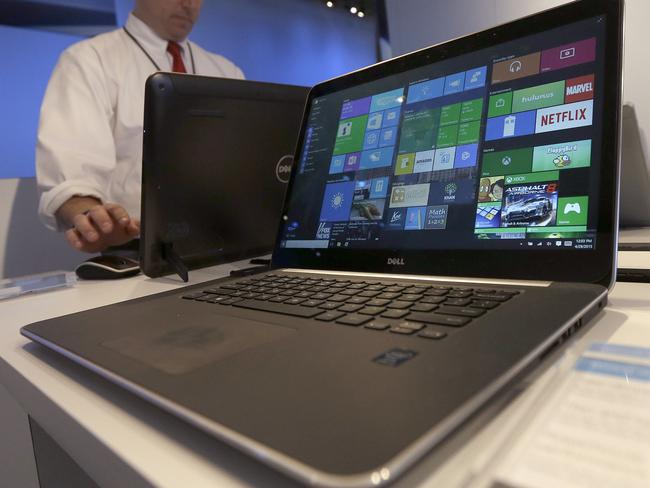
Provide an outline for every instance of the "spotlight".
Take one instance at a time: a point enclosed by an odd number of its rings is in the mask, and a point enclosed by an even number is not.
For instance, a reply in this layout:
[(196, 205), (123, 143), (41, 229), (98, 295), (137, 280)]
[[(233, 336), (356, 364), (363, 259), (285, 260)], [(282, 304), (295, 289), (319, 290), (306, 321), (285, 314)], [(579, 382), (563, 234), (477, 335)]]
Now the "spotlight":
[(358, 10), (356, 6), (352, 6), (350, 9), (350, 13), (353, 14), (357, 14)]
[(365, 13), (361, 10), (360, 9), (357, 13), (357, 15), (359, 18), (363, 18), (365, 15)]
[(333, 8), (334, 6), (334, 2), (330, 0), (329, 0), (326, 2), (326, 6), (329, 8)]

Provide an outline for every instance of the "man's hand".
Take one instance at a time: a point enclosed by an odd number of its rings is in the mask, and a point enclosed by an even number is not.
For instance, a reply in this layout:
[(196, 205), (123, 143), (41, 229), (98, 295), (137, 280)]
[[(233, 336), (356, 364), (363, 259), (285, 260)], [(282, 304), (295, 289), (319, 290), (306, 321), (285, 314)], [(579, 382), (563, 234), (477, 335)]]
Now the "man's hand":
[(65, 233), (65, 237), (71, 246), (78, 250), (90, 253), (100, 252), (111, 246), (121, 245), (138, 236), (140, 231), (140, 222), (136, 219), (132, 219), (123, 207), (114, 203), (107, 203), (103, 204), (94, 198), (86, 197), (72, 197), (57, 212), (57, 216), (70, 227)]

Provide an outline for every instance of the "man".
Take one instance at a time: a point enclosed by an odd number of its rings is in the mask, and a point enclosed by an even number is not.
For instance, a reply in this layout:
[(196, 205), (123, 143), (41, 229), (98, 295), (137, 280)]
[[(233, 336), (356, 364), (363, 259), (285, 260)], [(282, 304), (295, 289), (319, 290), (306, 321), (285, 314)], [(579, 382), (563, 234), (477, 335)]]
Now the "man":
[(144, 99), (144, 88), (147, 77), (157, 71), (176, 71), (231, 78), (243, 78), (243, 72), (227, 59), (208, 52), (186, 39), (198, 17), (203, 0), (137, 0), (124, 28), (74, 44), (62, 54), (50, 80), (42, 106), (36, 153), (37, 179), (40, 193), (39, 214), (47, 227), (64, 231), (68, 243), (75, 249), (93, 253), (128, 242), (139, 234), (140, 193)]

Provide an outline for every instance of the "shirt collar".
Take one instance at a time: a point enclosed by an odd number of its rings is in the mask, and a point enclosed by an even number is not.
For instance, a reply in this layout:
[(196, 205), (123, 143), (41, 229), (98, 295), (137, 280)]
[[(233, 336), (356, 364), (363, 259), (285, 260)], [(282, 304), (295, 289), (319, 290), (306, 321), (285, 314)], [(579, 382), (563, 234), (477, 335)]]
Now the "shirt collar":
[[(156, 60), (166, 59), (166, 53), (168, 41), (158, 36), (148, 25), (138, 18), (131, 12), (128, 17), (126, 23), (126, 27), (131, 34), (138, 39), (147, 52), (151, 54)], [(178, 43), (181, 47), (182, 54), (187, 52), (187, 48), (188, 40), (186, 39)]]

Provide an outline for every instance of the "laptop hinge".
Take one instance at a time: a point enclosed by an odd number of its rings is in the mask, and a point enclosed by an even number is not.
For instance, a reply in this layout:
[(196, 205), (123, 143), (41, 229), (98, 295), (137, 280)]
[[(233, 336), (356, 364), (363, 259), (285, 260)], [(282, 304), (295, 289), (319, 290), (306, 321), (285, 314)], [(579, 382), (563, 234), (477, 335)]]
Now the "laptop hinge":
[(378, 273), (349, 272), (341, 271), (310, 269), (303, 269), (285, 268), (280, 271), (344, 276), (361, 278), (366, 277), (377, 279), (404, 279), (431, 282), (459, 282), (471, 284), (479, 284), (483, 285), (488, 284), (499, 285), (522, 286), (529, 286), (546, 287), (550, 286), (552, 282), (548, 281), (519, 280), (512, 280), (492, 278), (463, 277), (449, 276), (429, 276), (400, 274)]
[(188, 268), (182, 260), (180, 256), (175, 252), (173, 247), (173, 243), (169, 242), (163, 242), (162, 257), (181, 278), (184, 282), (188, 282), (189, 278), (188, 273)]

